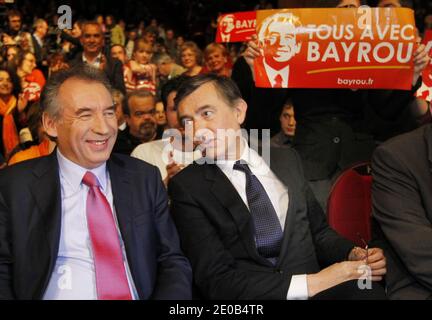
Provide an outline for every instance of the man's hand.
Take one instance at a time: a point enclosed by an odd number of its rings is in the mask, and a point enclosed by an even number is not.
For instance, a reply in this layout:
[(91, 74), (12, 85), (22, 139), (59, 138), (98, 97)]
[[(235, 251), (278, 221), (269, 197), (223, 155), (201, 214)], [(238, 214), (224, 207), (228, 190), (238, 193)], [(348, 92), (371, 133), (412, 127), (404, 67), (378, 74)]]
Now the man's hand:
[(413, 56), (414, 67), (413, 82), (412, 84), (414, 87), (418, 79), (421, 75), (424, 69), (426, 68), (430, 61), (430, 58), (424, 44), (420, 44), (417, 49)]
[(365, 261), (361, 260), (359, 261), (345, 261), (340, 263), (336, 263), (326, 268), (315, 274), (311, 274), (307, 275), (307, 281), (308, 293), (309, 297), (313, 297), (320, 292), (328, 289), (347, 281), (359, 279), (366, 274), (368, 268), (365, 267)]
[(372, 281), (378, 281), (382, 280), (382, 278), (386, 273), (386, 259), (384, 255), (383, 250), (379, 248), (371, 248), (367, 250), (359, 247), (354, 247), (351, 251), (348, 258), (351, 261), (365, 261), (371, 269), (372, 275)]
[(243, 54), (244, 57), (247, 63), (251, 69), (252, 71), (253, 76), (254, 74), (254, 60), (262, 55), (259, 45), (258, 40), (256, 35), (251, 36), (251, 40), (247, 42), (247, 48)]
[(170, 162), (166, 167), (167, 172), (167, 176), (164, 180), (163, 183), (164, 181), (165, 186), (168, 186), (168, 183), (171, 178), (185, 167), (185, 165), (181, 164), (176, 164), (178, 163), (174, 162), (172, 152), (170, 152), (169, 156)]

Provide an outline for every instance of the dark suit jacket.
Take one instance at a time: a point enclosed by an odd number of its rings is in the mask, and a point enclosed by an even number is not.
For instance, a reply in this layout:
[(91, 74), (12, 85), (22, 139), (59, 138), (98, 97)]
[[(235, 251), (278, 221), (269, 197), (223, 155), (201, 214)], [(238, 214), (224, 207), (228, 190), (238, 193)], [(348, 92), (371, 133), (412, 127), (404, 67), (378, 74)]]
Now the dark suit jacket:
[(298, 155), (292, 149), (271, 149), (271, 169), (288, 188), (289, 196), (289, 207), (287, 213), (282, 246), (277, 265), (273, 266), (270, 262), (258, 254), (254, 239), (253, 221), (246, 206), (229, 180), (216, 164), (199, 165), (195, 163), (187, 167), (170, 180), (169, 187), (172, 214), (177, 226), (184, 251), (192, 263), (195, 283), (205, 297), (213, 299), (286, 299), (292, 275), (314, 273), (320, 270), (319, 263), (326, 265), (339, 261), (345, 260), (354, 245), (336, 234), (326, 223), (324, 214), (311, 192), (304, 178)]
[[(50, 156), (28, 161), (5, 169), (0, 174), (0, 299), (41, 299), (46, 289), (56, 261), (59, 245), (61, 225), (61, 194), (59, 172), (56, 151)], [(107, 163), (112, 185), (113, 196), (120, 229), (125, 245), (129, 266), (140, 299), (191, 299), (191, 271), (189, 263), (180, 250), (177, 232), (168, 212), (166, 193), (157, 168), (149, 165), (142, 161), (120, 155), (113, 155)]]
[(39, 67), (40, 67), (43, 60), (47, 59), (47, 49), (45, 46), (41, 47), (39, 43), (36, 39), (34, 35), (32, 33), (31, 37), (34, 50), (34, 54), (36, 58), (38, 66)]
[(377, 231), (377, 237), (385, 243), (384, 247), (387, 260), (387, 273), (386, 280), (388, 288), (388, 294), (391, 299), (419, 299), (432, 298), (432, 125), (427, 125), (409, 133), (395, 138), (382, 145), (375, 151), (372, 164), (373, 182), (372, 188), (373, 206), (373, 215), (380, 227)]
[[(105, 66), (104, 71), (110, 82), (112, 87), (120, 91), (125, 94), (126, 93), (126, 89), (124, 81), (123, 72), (123, 67), (121, 62), (117, 59), (112, 59), (108, 56), (104, 56), (106, 57), (106, 62)], [(83, 64), (82, 57), (82, 53), (78, 53), (74, 59), (70, 61), (70, 66), (73, 67), (80, 64)]]

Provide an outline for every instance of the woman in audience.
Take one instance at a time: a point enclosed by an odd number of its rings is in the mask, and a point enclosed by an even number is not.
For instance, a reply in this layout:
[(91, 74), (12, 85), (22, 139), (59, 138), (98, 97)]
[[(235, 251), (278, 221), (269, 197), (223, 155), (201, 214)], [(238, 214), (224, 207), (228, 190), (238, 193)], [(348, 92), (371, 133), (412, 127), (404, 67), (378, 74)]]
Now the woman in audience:
[(211, 43), (205, 48), (204, 53), (204, 57), (206, 65), (208, 72), (214, 73), (220, 76), (224, 76), (231, 77), (231, 70), (228, 66), (228, 53), (225, 47), (218, 43)]
[(21, 127), (25, 127), (27, 123), (27, 118), (26, 114), (28, 107), (30, 104), (39, 100), (42, 89), (45, 84), (45, 78), (40, 70), (36, 69), (36, 59), (33, 53), (29, 51), (22, 51), (18, 56), (16, 72), (19, 77), (21, 81), (21, 86), (20, 103), (18, 103), (19, 121)]
[(19, 138), (14, 117), (17, 112), (18, 96), (21, 89), (19, 80), (13, 72), (5, 68), (0, 68), (0, 131), (1, 135), (0, 144), (0, 151), (5, 158), (7, 158), (11, 152), (19, 143)]
[(181, 50), (181, 65), (187, 69), (183, 74), (191, 77), (197, 75), (201, 72), (202, 68), (202, 52), (195, 43), (191, 41), (187, 41), (182, 45)]

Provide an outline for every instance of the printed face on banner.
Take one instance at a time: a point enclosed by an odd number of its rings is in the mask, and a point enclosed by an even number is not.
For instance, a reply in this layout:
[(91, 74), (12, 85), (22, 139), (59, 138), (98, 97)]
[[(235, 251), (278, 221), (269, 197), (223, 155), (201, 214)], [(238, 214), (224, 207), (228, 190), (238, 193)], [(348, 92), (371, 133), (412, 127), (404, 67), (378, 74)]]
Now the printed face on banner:
[(218, 24), (216, 36), (216, 42), (220, 43), (235, 42), (240, 42), (247, 41), (251, 35), (255, 34), (256, 22), (256, 11), (250, 11), (248, 12), (243, 12), (233, 13), (222, 15), (218, 18)]
[(262, 10), (257, 11), (257, 34), (263, 57), (255, 59), (255, 78), (257, 87), (327, 88), (380, 88), (409, 90), (411, 86), (413, 70), (412, 56), (415, 51), (415, 28), (413, 11), (405, 8), (363, 8), (300, 9)]
[(230, 14), (223, 17), (220, 22), (222, 35), (223, 34), (226, 35), (230, 36), (229, 35), (234, 29), (234, 15), (233, 15)]
[[(282, 63), (287, 62), (294, 56), (297, 51), (296, 34), (296, 28), (294, 24), (288, 20), (278, 21), (277, 17), (272, 16), (270, 19), (265, 38), (263, 40), (264, 45), (263, 47), (265, 56), (269, 58), (269, 61), (274, 61), (278, 63)], [(288, 21), (285, 23), (283, 22)]]

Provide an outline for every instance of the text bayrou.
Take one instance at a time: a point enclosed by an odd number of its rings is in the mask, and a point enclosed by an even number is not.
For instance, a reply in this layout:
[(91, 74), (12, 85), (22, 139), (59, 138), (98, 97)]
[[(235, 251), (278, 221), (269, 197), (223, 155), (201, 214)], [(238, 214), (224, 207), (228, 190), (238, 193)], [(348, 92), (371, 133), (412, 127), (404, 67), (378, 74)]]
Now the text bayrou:
[(357, 9), (303, 9), (265, 10), (257, 12), (257, 36), (263, 55), (255, 65), (256, 85), (262, 87), (275, 87), (274, 77), (280, 76), (282, 87), (325, 88), (368, 88), (411, 89), (413, 70), (412, 58), (417, 46), (413, 11), (405, 8), (376, 8), (362, 7)]

